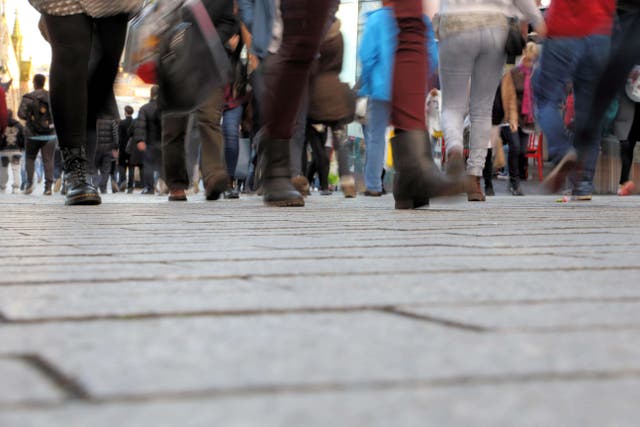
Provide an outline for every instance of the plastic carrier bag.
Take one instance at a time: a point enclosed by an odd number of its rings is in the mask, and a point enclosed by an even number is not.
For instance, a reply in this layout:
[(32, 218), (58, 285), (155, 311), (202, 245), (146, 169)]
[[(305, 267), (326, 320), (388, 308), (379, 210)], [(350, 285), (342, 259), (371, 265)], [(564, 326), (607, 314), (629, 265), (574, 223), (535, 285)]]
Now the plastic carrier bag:
[(127, 69), (135, 73), (147, 83), (157, 83), (159, 87), (159, 105), (163, 113), (182, 113), (192, 111), (209, 98), (214, 89), (223, 86), (229, 81), (231, 70), (229, 58), (207, 11), (201, 0), (158, 0), (145, 6), (141, 12), (132, 22), (131, 27), (129, 62), (125, 61)]
[(152, 84), (157, 83), (157, 68), (160, 52), (161, 41), (166, 33), (178, 20), (176, 14), (183, 4), (184, 0), (157, 0), (145, 2), (141, 10), (129, 21), (125, 49), (123, 68), (125, 72), (138, 75), (145, 83)]

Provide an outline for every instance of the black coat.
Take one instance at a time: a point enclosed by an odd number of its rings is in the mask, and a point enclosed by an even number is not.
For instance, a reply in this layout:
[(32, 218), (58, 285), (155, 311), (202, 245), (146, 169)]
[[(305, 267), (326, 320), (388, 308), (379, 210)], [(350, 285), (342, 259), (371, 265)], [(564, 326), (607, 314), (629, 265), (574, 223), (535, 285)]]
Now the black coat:
[(133, 121), (132, 117), (126, 117), (125, 119), (121, 120), (118, 126), (119, 134), (119, 148), (120, 152), (125, 152), (129, 140), (133, 135)]
[(147, 146), (160, 148), (161, 138), (161, 117), (156, 100), (153, 100), (142, 106), (139, 111), (138, 117), (135, 123), (134, 138), (133, 142), (137, 144), (139, 142), (145, 142)]

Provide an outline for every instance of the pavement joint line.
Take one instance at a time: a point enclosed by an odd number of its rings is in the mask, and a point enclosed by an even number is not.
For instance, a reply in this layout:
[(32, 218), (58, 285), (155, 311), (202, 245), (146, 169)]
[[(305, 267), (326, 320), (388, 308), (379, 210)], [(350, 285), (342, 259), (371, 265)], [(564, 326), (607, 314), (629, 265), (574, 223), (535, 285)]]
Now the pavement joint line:
[[(201, 263), (260, 262), (288, 261), (295, 260), (303, 261), (314, 260), (335, 260), (335, 255), (305, 255), (303, 256), (289, 256), (285, 258), (280, 257), (260, 258), (256, 257), (250, 258), (217, 258), (189, 259), (133, 260), (129, 261), (124, 258), (116, 260), (123, 264), (131, 264), (140, 265), (158, 264), (178, 266), (184, 263), (196, 264)], [(564, 253), (552, 253), (524, 252), (520, 253), (462, 254), (456, 255), (456, 258), (463, 258), (492, 257), (497, 258), (531, 256), (556, 256), (575, 259), (583, 259), (602, 260), (606, 259), (599, 254), (593, 253), (578, 254)], [(341, 255), (340, 258), (344, 260), (409, 259), (423, 258), (427, 256), (431, 259), (451, 258), (451, 254), (427, 254), (409, 255), (405, 254), (391, 255)], [(25, 262), (17, 264), (21, 267), (47, 266), (60, 265), (70, 266), (87, 264), (78, 259), (58, 260), (46, 262)], [(113, 258), (109, 260), (91, 262), (94, 265), (110, 265), (120, 254), (112, 254), (105, 255), (87, 255), (86, 257), (94, 258), (98, 257)], [(64, 257), (73, 258), (82, 258), (86, 255), (74, 254), (76, 255), (62, 255), (56, 258)], [(17, 265), (12, 263), (4, 264), (0, 261), (0, 267), (9, 267)]]
[(282, 308), (266, 308), (231, 310), (198, 310), (187, 312), (164, 312), (121, 314), (87, 315), (77, 316), (44, 317), (27, 319), (7, 319), (6, 325), (20, 325), (41, 324), (108, 321), (143, 321), (157, 319), (170, 319), (207, 317), (211, 318), (224, 317), (259, 316), (280, 316), (306, 314), (312, 315), (317, 314), (327, 314), (332, 313), (337, 314), (352, 313), (377, 312), (391, 307), (387, 305), (371, 306), (363, 305), (361, 306), (326, 307)]
[(611, 381), (640, 378), (640, 370), (614, 370), (606, 371), (533, 372), (529, 373), (481, 376), (456, 376), (426, 379), (414, 379), (380, 380), (353, 382), (334, 382), (307, 384), (274, 384), (218, 388), (214, 387), (196, 390), (169, 391), (141, 394), (123, 394), (99, 396), (90, 396), (80, 399), (53, 402), (31, 401), (26, 400), (19, 403), (0, 403), (0, 409), (54, 409), (62, 407), (72, 401), (79, 404), (96, 406), (107, 405), (155, 403), (169, 401), (183, 401), (205, 399), (228, 399), (288, 394), (292, 395), (345, 392), (381, 392), (399, 390), (416, 390), (433, 388), (470, 387), (515, 385), (556, 382), (561, 383), (587, 381)]
[[(390, 309), (399, 310), (405, 313), (407, 309), (432, 308), (461, 308), (490, 306), (533, 305), (586, 303), (594, 304), (605, 303), (611, 303), (640, 302), (640, 297), (631, 296), (616, 298), (569, 298), (553, 300), (527, 300), (463, 301), (454, 303), (449, 302), (400, 303), (392, 304), (353, 306), (329, 306), (286, 308), (276, 308), (212, 310), (199, 310), (188, 312), (172, 312), (134, 313), (91, 315), (63, 316), (28, 318), (10, 318), (0, 313), (0, 322), (9, 325), (25, 325), (76, 322), (109, 321), (128, 321), (173, 318), (208, 317), (267, 316), (298, 314), (342, 313), (377, 312)], [(520, 328), (494, 328), (489, 332), (514, 333), (536, 333), (579, 332), (593, 328), (604, 330), (616, 330), (639, 329), (640, 325), (626, 324), (628, 325), (588, 325), (569, 327), (554, 327)]]
[(17, 354), (10, 354), (2, 357), (21, 361), (36, 371), (40, 374), (57, 388), (64, 392), (68, 400), (85, 400), (90, 398), (90, 393), (78, 382), (74, 379), (68, 376), (61, 371), (52, 363), (45, 358), (37, 354), (31, 353), (21, 353)]
[[(37, 280), (17, 282), (13, 281), (0, 281), (0, 286), (6, 285), (21, 286), (32, 286), (94, 284), (92, 285), (128, 282), (177, 281), (234, 280), (232, 279), (244, 280), (278, 278), (307, 277), (306, 273), (267, 273), (262, 274), (218, 275), (203, 275), (199, 276), (183, 275), (164, 275), (156, 276), (124, 277), (108, 279), (103, 278), (94, 280), (84, 278), (59, 280)], [(640, 270), (640, 265), (636, 266), (625, 265), (623, 266), (601, 266), (597, 267), (579, 266), (529, 268), (525, 270), (518, 268), (502, 268), (492, 269), (481, 267), (470, 269), (413, 270), (383, 271), (341, 272), (315, 272), (311, 274), (315, 277), (330, 277), (353, 276), (400, 275), (412, 275), (489, 273), (493, 274), (500, 273), (530, 273), (553, 272), (604, 271), (633, 271)]]
[(545, 326), (533, 327), (511, 328), (500, 328), (500, 327), (493, 329), (494, 332), (508, 334), (542, 334), (565, 333), (581, 333), (587, 331), (633, 331), (640, 330), (640, 323), (638, 324), (590, 324), (566, 326)]
[(378, 310), (381, 312), (414, 320), (426, 322), (452, 328), (464, 330), (464, 331), (477, 333), (494, 332), (494, 329), (445, 318), (424, 314), (417, 314), (392, 307)]

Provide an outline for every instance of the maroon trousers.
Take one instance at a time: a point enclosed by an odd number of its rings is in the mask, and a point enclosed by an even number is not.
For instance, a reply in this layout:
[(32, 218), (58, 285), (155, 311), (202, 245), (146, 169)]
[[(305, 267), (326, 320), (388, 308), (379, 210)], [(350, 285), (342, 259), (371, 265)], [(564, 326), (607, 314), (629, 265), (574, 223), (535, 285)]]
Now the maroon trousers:
[(269, 136), (274, 139), (290, 139), (294, 127), (296, 117), (308, 79), (310, 66), (317, 54), (331, 12), (335, 10), (336, 0), (281, 0), (281, 9), (283, 24), (283, 39), (277, 54), (271, 56), (266, 60), (264, 74), (264, 91), (261, 109), (262, 125)]
[[(269, 57), (265, 65), (264, 78), (265, 89), (261, 106), (261, 113), (264, 128), (270, 137), (276, 139), (290, 139), (305, 86), (308, 82), (309, 68), (316, 55), (330, 14), (335, 11), (337, 0), (281, 0), (281, 10), (283, 22), (283, 40), (277, 54)], [(393, 80), (392, 113), (392, 123), (396, 128), (404, 130), (426, 130), (424, 107), (427, 83), (427, 54), (425, 44), (425, 28), (421, 0), (396, 0), (394, 8), (400, 32), (398, 37)]]
[(427, 83), (426, 27), (423, 20), (422, 0), (396, 0), (393, 7), (400, 32), (398, 36), (393, 77), (392, 103), (391, 122), (395, 128), (403, 130), (426, 130), (425, 115), (425, 102)]

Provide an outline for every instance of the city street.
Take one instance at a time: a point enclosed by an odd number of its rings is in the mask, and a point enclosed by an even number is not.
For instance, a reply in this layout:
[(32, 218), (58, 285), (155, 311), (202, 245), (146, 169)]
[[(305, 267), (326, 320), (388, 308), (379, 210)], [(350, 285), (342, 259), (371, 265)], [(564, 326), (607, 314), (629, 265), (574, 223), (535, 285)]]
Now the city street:
[(206, 203), (201, 192), (186, 203), (170, 203), (160, 196), (106, 194), (100, 207), (64, 207), (62, 196), (0, 194), (0, 426), (5, 427), (241, 427), (425, 427), (534, 427), (636, 427), (640, 416), (640, 197), (595, 196), (592, 202), (557, 203), (556, 196), (513, 197), (502, 192), (485, 203), (468, 203), (466, 197), (432, 201), (431, 208), (412, 211), (393, 210), (393, 197), (345, 199), (339, 194), (308, 197), (306, 208), (266, 208), (257, 195)]

